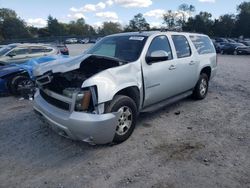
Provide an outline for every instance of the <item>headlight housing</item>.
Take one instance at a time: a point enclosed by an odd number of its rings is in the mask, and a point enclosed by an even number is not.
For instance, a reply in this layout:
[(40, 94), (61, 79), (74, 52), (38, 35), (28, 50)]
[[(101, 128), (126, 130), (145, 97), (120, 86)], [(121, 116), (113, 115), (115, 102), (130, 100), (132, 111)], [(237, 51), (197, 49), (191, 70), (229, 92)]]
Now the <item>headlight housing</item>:
[(96, 86), (90, 86), (92, 87), (82, 88), (84, 89), (74, 88), (67, 88), (63, 90), (63, 95), (72, 99), (75, 100), (74, 110), (80, 112), (94, 112), (98, 113), (98, 109), (96, 107), (98, 102), (97, 101), (97, 90)]
[(81, 91), (76, 95), (75, 110), (78, 111), (88, 111), (90, 110), (90, 106), (92, 102), (92, 95), (90, 90), (84, 90), (86, 91)]

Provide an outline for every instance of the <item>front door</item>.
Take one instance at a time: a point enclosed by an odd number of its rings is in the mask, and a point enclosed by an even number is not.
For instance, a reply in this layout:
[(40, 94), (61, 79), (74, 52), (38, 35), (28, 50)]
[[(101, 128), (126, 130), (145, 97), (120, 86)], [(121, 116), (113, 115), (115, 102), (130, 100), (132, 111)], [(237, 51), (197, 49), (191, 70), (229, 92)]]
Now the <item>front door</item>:
[(18, 64), (23, 63), (28, 60), (29, 60), (29, 49), (24, 47), (18, 47), (12, 50), (12, 51), (5, 55), (5, 59), (3, 60), (7, 63), (6, 64), (16, 63)]
[(168, 60), (156, 62), (149, 64), (145, 60), (143, 63), (144, 91), (145, 89), (144, 107), (146, 107), (155, 103), (159, 102), (172, 96), (176, 94), (175, 91), (176, 91), (175, 87), (179, 87), (175, 85), (178, 74), (176, 68), (176, 60), (173, 60), (173, 56), (171, 48), (167, 36), (163, 35), (159, 36), (156, 36), (152, 41), (150, 45), (146, 56), (150, 56), (153, 52), (159, 51), (163, 51), (167, 53), (168, 55)]

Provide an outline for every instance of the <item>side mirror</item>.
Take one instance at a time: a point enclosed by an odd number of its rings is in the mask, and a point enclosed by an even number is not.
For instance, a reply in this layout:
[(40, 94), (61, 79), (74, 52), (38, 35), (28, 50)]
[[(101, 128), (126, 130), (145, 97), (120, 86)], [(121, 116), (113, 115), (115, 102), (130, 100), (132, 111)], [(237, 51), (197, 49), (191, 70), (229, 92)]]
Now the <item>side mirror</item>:
[(168, 60), (169, 56), (167, 52), (162, 50), (158, 50), (153, 52), (148, 56), (146, 58), (146, 62), (149, 64), (155, 63)]
[(16, 56), (16, 53), (12, 51), (13, 52), (8, 53), (7, 56), (12, 57)]

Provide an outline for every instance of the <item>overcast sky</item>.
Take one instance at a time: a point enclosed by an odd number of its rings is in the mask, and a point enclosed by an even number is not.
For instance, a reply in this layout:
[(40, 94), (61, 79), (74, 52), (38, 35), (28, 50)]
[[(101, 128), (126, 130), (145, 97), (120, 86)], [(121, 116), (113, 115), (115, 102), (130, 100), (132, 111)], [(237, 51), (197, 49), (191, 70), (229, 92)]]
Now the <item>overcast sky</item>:
[(185, 3), (194, 5), (196, 8), (196, 13), (203, 11), (207, 11), (213, 14), (213, 17), (217, 18), (221, 15), (227, 13), (236, 13), (236, 7), (245, 0), (21, 0), (0, 0), (0, 7), (10, 8), (16, 11), (18, 15), (26, 21), (30, 25), (41, 27), (46, 26), (46, 20), (49, 14), (57, 18), (61, 22), (68, 22), (71, 20), (75, 20), (82, 17), (85, 18), (86, 22), (93, 25), (98, 26), (104, 21), (118, 21), (122, 23), (122, 25), (128, 24), (128, 21), (133, 18), (134, 15), (138, 13), (143, 13), (146, 19), (151, 25), (156, 26), (161, 25), (162, 21), (161, 15), (167, 10), (176, 10), (180, 4)]

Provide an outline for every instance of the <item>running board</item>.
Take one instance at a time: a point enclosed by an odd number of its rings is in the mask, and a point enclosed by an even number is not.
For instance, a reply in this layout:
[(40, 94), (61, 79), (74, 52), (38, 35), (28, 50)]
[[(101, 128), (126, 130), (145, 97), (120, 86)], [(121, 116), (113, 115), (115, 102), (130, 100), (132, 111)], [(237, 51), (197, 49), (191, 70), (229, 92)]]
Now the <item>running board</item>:
[(143, 111), (140, 112), (150, 112), (158, 110), (169, 105), (174, 103), (191, 95), (192, 95), (193, 91), (192, 93), (192, 89), (191, 91), (188, 91), (179, 95), (172, 97), (160, 102), (147, 107), (141, 110)]

